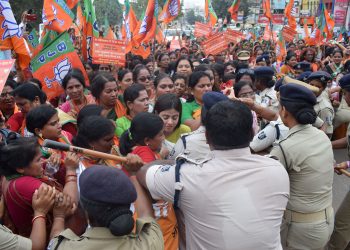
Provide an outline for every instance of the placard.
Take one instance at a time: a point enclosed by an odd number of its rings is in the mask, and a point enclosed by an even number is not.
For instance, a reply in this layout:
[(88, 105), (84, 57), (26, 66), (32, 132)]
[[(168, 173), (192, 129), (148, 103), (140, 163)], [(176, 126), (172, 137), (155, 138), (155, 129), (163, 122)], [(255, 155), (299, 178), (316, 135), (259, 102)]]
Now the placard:
[(0, 93), (1, 93), (3, 89), (9, 74), (11, 70), (14, 65), (15, 61), (15, 59), (11, 59), (7, 60), (0, 60)]
[(205, 37), (210, 35), (212, 31), (212, 27), (210, 25), (198, 22), (195, 22), (195, 25), (194, 36), (198, 38), (203, 36)]
[(122, 66), (126, 65), (125, 64), (126, 46), (126, 42), (122, 40), (107, 39), (99, 38), (93, 38), (92, 41), (92, 63), (95, 64), (112, 64)]

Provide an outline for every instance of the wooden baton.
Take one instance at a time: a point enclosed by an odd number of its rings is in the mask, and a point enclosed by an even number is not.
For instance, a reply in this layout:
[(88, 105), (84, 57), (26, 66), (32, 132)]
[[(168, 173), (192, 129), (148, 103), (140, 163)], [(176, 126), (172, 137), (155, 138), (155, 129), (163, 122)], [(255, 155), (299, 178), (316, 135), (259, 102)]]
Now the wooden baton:
[(88, 149), (74, 146), (67, 144), (61, 143), (56, 141), (45, 139), (43, 145), (43, 147), (45, 147), (62, 151), (68, 151), (87, 155), (98, 158), (104, 159), (113, 160), (121, 162), (126, 163), (127, 161), (126, 157), (117, 156), (112, 154), (103, 153), (98, 151)]

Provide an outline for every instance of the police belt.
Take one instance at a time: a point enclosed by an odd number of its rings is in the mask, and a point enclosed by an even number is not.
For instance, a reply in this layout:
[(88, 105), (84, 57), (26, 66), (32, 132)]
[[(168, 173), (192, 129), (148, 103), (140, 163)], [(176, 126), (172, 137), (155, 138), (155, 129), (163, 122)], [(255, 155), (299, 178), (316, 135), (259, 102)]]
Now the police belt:
[(290, 222), (305, 223), (309, 223), (313, 222), (326, 220), (331, 216), (331, 212), (333, 209), (331, 206), (318, 212), (312, 213), (302, 213), (286, 209), (284, 213), (284, 219), (285, 219)]

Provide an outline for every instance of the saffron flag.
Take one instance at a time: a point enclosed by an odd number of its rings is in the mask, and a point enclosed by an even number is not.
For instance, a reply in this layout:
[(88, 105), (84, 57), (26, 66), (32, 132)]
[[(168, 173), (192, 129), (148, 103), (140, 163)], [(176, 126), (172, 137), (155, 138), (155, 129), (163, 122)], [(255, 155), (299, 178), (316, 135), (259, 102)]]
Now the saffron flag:
[(132, 7), (129, 2), (129, 0), (125, 0), (124, 4), (123, 19), (122, 34), (122, 38), (127, 41), (130, 41), (132, 38), (135, 30), (138, 24), (138, 22)]
[(228, 11), (231, 15), (231, 18), (235, 21), (237, 21), (238, 15), (238, 11), (240, 3), (240, 0), (234, 0), (232, 4), (229, 8)]
[[(142, 43), (141, 45), (134, 44), (133, 42), (129, 43), (131, 44), (129, 51), (131, 51), (132, 54), (141, 56), (144, 60), (145, 59), (149, 57), (151, 53), (151, 49), (150, 46), (146, 45)], [(128, 52), (128, 49), (127, 50)]]
[(19, 27), (13, 14), (10, 4), (8, 0), (0, 0), (0, 50), (14, 50), (17, 56), (18, 60), (18, 64), (22, 70), (28, 68), (30, 61), (30, 57), (31, 57), (29, 48), (25, 40), (22, 35), (22, 31)]
[(106, 39), (116, 39), (115, 35), (110, 26), (108, 20), (107, 16), (105, 16), (104, 25), (104, 32), (103, 37)]
[(267, 41), (271, 40), (271, 36), (272, 36), (270, 25), (266, 25), (264, 32), (263, 39), (263, 40)]
[(303, 29), (304, 27), (304, 39), (308, 39), (310, 35), (309, 32), (306, 18), (304, 21)]
[(218, 19), (216, 14), (213, 8), (211, 0), (205, 0), (205, 16), (207, 20), (211, 25), (213, 27), (217, 23), (217, 19)]
[(66, 0), (66, 3), (69, 8), (72, 9), (79, 3), (79, 0)]
[(165, 36), (164, 38), (163, 29), (162, 31), (161, 27), (157, 26), (156, 33), (156, 39), (159, 44), (163, 44), (165, 41)]
[(32, 59), (31, 64), (33, 76), (38, 79), (43, 83), (43, 91), (45, 92), (49, 99), (55, 98), (64, 92), (64, 91), (61, 85), (62, 81), (65, 76), (70, 70), (74, 68), (78, 68), (82, 71), (84, 75), (86, 80), (88, 79), (83, 65), (74, 49), (68, 33), (65, 32), (56, 37), (56, 39), (46, 46), (37, 56)]
[(136, 31), (135, 35), (133, 39), (136, 43), (137, 44), (143, 44), (141, 43), (147, 44), (151, 39), (155, 38), (157, 25), (158, 9), (158, 0), (149, 0), (148, 3), (146, 10), (143, 17), (140, 21), (136, 29)]
[(83, 28), (83, 14), (80, 2), (77, 7), (77, 10), (75, 23), (77, 30), (75, 32), (76, 35), (79, 35)]
[(179, 14), (180, 12), (180, 0), (166, 0), (166, 2), (162, 11), (159, 16), (159, 21), (164, 23), (167, 24), (174, 20)]
[(67, 5), (64, 0), (44, 0), (44, 2), (42, 16), (43, 23), (47, 29), (57, 31), (55, 32), (61, 33), (69, 29), (72, 24), (75, 17), (73, 13)]
[(83, 24), (83, 28), (82, 31), (83, 35), (82, 44), (82, 51), (83, 57), (85, 61), (90, 61), (92, 60), (91, 53), (91, 46), (92, 38), (94, 37), (98, 38), (99, 37), (99, 33), (98, 28), (94, 7), (91, 1), (92, 0), (84, 0)]
[(271, 8), (270, 0), (262, 0), (262, 2), (263, 12), (264, 16), (268, 18), (271, 23), (272, 19)]
[(288, 25), (293, 29), (296, 30), (297, 26), (296, 20), (294, 16), (293, 15), (292, 11), (294, 7), (294, 0), (290, 0), (286, 7), (285, 12), (284, 11), (286, 18), (287, 16), (288, 21)]
[(281, 30), (278, 35), (278, 39), (276, 45), (276, 51), (275, 51), (277, 58), (277, 62), (279, 63), (283, 62), (287, 53), (286, 52), (285, 40), (283, 39), (282, 30)]
[(328, 12), (327, 8), (325, 6), (324, 2), (321, 0), (319, 5), (318, 12), (319, 19), (318, 22), (318, 27), (321, 32), (322, 32), (324, 37), (328, 39), (332, 39), (333, 35), (333, 31), (335, 24), (334, 20), (333, 20)]

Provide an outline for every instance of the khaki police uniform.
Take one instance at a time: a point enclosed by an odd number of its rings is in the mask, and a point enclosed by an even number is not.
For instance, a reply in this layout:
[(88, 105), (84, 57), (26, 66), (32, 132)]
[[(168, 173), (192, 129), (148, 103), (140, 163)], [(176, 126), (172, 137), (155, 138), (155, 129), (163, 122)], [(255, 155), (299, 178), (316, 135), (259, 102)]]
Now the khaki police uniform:
[[(331, 237), (329, 244), (329, 249), (332, 250), (345, 250), (350, 241), (350, 192), (349, 190), (337, 212), (335, 218), (335, 224), (334, 231)], [(347, 141), (348, 155), (350, 158), (350, 142), (349, 138), (350, 134), (350, 123), (347, 130)]]
[(276, 92), (273, 87), (269, 88), (267, 88), (262, 91), (259, 93), (259, 97), (257, 100), (257, 101), (261, 106), (269, 109), (277, 113), (279, 112), (279, 102), (277, 97)]
[(326, 127), (325, 133), (329, 135), (333, 134), (333, 127), (334, 111), (333, 107), (329, 99), (328, 94), (326, 90), (324, 90), (321, 94), (321, 95), (317, 97), (317, 103), (314, 107), (314, 109), (319, 118), (323, 120)]
[(340, 105), (338, 108), (335, 113), (334, 122), (334, 128), (336, 128), (340, 126), (342, 124), (346, 123), (350, 123), (350, 108), (347, 104), (344, 98), (343, 97), (340, 103)]
[(334, 218), (332, 204), (333, 164), (333, 153), (331, 143), (326, 135), (321, 131), (309, 125), (297, 125), (290, 129), (289, 133), (286, 138), (273, 148), (271, 155), (278, 158), (288, 172), (290, 181), (290, 198), (284, 216), (281, 231), (282, 244), (288, 249), (312, 250), (321, 249), (326, 245), (332, 232), (334, 223)]
[(0, 249), (13, 250), (31, 250), (32, 248), (32, 241), (29, 239), (12, 233), (12, 231), (6, 227), (0, 224)]
[(52, 240), (51, 241), (48, 247), (49, 250), (58, 249), (65, 249), (70, 250), (74, 249), (95, 250), (113, 250), (120, 249), (131, 250), (138, 249), (147, 250), (145, 249), (153, 250), (164, 249), (164, 245), (162, 232), (159, 226), (153, 218), (143, 218), (141, 219), (137, 219), (136, 224), (136, 232), (128, 235), (118, 237), (113, 235), (108, 228), (102, 227), (94, 227), (88, 228), (82, 236), (78, 236), (69, 229), (65, 230), (57, 237)]
[(271, 121), (264, 129), (260, 131), (256, 134), (251, 142), (249, 147), (255, 152), (260, 152), (264, 150), (269, 149), (272, 145), (273, 147), (273, 143), (277, 143), (281, 140), (285, 138), (288, 134), (289, 128), (285, 126), (280, 118), (276, 121)]
[(200, 160), (205, 158), (206, 156), (210, 151), (209, 145), (207, 143), (205, 133), (205, 128), (204, 126), (200, 126), (197, 130), (194, 131), (189, 133), (183, 134), (179, 140), (178, 140), (173, 149), (170, 153), (168, 158), (170, 159), (174, 159), (181, 154), (185, 154), (188, 158), (196, 160)]

